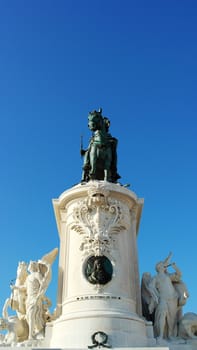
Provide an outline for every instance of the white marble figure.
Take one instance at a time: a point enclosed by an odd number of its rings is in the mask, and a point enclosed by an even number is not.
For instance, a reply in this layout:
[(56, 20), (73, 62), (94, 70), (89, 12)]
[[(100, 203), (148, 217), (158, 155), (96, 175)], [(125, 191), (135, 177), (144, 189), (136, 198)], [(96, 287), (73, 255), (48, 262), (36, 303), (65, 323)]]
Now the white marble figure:
[[(142, 295), (143, 315), (149, 320), (153, 321), (154, 329), (154, 333), (158, 340), (166, 338), (168, 339), (172, 339), (178, 336), (178, 323), (182, 315), (182, 306), (185, 304), (188, 297), (188, 293), (185, 284), (181, 280), (181, 272), (175, 263), (169, 263), (172, 255), (171, 252), (166, 259), (156, 264), (157, 276), (151, 277), (149, 273), (144, 273), (142, 280)], [(166, 269), (170, 266), (174, 269), (174, 273), (169, 273)]]
[[(26, 310), (26, 317), (29, 328), (29, 335), (28, 339), (35, 339), (37, 334), (43, 331), (45, 324), (43, 305), (44, 297), (45, 292), (48, 287), (50, 278), (49, 277), (51, 273), (51, 268), (50, 264), (45, 263), (41, 261), (39, 262), (35, 261), (31, 261), (28, 267), (29, 274), (26, 280), (27, 291)], [(47, 268), (43, 274), (43, 268)]]
[(12, 291), (10, 297), (11, 298), (6, 299), (5, 303), (4, 304), (2, 314), (4, 319), (8, 319), (8, 307), (9, 307), (13, 310), (15, 310), (19, 319), (24, 319), (26, 314), (26, 296), (27, 298), (26, 291), (26, 284), (25, 286), (26, 279), (28, 275), (27, 270), (27, 264), (24, 262), (19, 262), (18, 264), (16, 281), (14, 285), (10, 285), (10, 287)]
[[(46, 322), (51, 321), (55, 316), (50, 314), (49, 309), (51, 302), (45, 295), (47, 289), (51, 280), (51, 266), (57, 255), (58, 251), (57, 247), (37, 261), (30, 261), (27, 272), (27, 264), (23, 262), (19, 262), (17, 270), (17, 276), (15, 284), (11, 286), (12, 292), (10, 298), (6, 299), (3, 309), (3, 318), (0, 319), (0, 330), (7, 330), (3, 340), (1, 340), (1, 344), (11, 345), (26, 341), (27, 339), (31, 340), (43, 337)], [(8, 307), (10, 307), (16, 311), (17, 316), (8, 316)]]
[(47, 308), (51, 306), (50, 301), (47, 297), (46, 299), (45, 293), (48, 287), (51, 280), (51, 275), (52, 273), (51, 266), (55, 259), (58, 253), (58, 249), (56, 248), (50, 252), (37, 261), (31, 261), (28, 267), (29, 274), (26, 280), (27, 295), (26, 306), (26, 318), (29, 328), (29, 334), (28, 339), (30, 340), (44, 337), (44, 331), (46, 322), (50, 320), (50, 314)]

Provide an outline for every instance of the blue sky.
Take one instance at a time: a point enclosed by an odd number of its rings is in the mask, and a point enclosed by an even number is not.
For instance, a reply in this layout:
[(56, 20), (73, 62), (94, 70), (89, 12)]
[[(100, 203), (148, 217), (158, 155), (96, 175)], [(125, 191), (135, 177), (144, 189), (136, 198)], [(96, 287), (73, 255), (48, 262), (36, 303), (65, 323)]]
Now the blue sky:
[[(84, 147), (88, 144), (90, 133), (87, 127), (87, 114), (91, 110), (103, 107), (103, 114), (111, 119), (111, 134), (118, 138), (118, 168), (122, 184), (130, 183), (133, 191), (145, 200), (138, 240), (140, 274), (147, 271), (155, 275), (155, 264), (172, 251), (174, 260), (181, 269), (191, 297), (183, 310), (197, 312), (196, 256), (197, 238), (196, 212), (197, 208), (197, 168), (196, 161), (197, 139), (197, 107), (196, 103), (197, 85), (197, 1), (169, 0), (110, 0), (106, 1), (73, 0), (59, 1), (43, 0), (26, 1), (0, 0), (0, 162), (1, 166), (0, 197), (0, 227), (1, 237), (0, 278), (1, 282), (0, 309), (10, 293), (9, 284), (11, 279), (15, 278), (18, 261), (38, 259), (58, 245), (59, 241), (51, 199), (56, 198), (64, 191), (80, 181), (82, 162), (79, 154), (80, 136), (84, 135)], [(53, 278), (47, 294), (52, 298), (54, 308), (56, 301), (58, 260), (53, 269)]]

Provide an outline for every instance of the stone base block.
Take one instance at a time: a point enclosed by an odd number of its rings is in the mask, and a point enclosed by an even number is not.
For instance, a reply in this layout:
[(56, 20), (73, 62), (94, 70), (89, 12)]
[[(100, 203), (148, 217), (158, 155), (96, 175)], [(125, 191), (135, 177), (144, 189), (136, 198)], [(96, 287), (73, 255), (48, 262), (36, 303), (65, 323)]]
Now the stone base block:
[(155, 340), (147, 337), (147, 329), (145, 322), (135, 314), (111, 313), (108, 312), (104, 313), (93, 313), (87, 312), (87, 314), (74, 313), (60, 318), (54, 322), (47, 325), (46, 330), (45, 342), (44, 346), (52, 348), (68, 348), (72, 349), (87, 348), (90, 346), (94, 345), (92, 336), (98, 332), (102, 332), (107, 335), (107, 343), (110, 347), (115, 348), (122, 347), (126, 348), (131, 346), (151, 346), (155, 345)]

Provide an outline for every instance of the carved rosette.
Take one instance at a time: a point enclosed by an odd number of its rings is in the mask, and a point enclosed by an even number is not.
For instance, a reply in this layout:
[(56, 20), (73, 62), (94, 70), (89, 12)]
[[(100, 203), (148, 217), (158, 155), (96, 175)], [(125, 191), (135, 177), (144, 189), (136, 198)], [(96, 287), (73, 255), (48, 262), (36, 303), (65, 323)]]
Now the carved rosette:
[(128, 207), (123, 203), (111, 197), (110, 196), (110, 192), (101, 186), (92, 186), (89, 191), (87, 198), (77, 202), (72, 214), (73, 224), (71, 224), (71, 229), (82, 235), (82, 240), (80, 248), (83, 252), (84, 259), (88, 255), (100, 256), (107, 254), (108, 256), (113, 257), (113, 252), (116, 248), (115, 241), (115, 235), (129, 228), (130, 224)]

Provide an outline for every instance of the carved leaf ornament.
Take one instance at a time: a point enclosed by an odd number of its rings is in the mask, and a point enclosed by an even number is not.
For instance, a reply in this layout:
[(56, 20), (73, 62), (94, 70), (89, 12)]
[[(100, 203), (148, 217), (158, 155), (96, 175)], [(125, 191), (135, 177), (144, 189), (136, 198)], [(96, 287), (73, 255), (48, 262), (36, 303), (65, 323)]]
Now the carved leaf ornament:
[(97, 256), (107, 253), (111, 256), (111, 251), (115, 250), (115, 239), (112, 235), (119, 233), (128, 228), (129, 223), (128, 219), (128, 215), (124, 215), (123, 213), (125, 209), (123, 205), (120, 201), (113, 199), (109, 196), (109, 192), (102, 188), (91, 188), (88, 194), (88, 197), (81, 201), (77, 202), (76, 206), (73, 211), (73, 223), (70, 228), (83, 236), (82, 242), (80, 248), (84, 253), (85, 256), (91, 253)]

